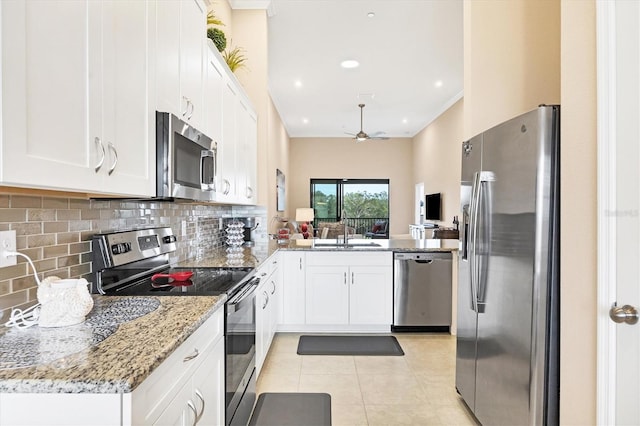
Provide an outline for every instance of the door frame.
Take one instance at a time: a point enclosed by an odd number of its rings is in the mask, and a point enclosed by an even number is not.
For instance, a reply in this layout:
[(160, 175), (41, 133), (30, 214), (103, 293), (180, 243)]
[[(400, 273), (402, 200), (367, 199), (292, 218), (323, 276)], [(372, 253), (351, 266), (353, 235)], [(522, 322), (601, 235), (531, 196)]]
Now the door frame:
[(597, 242), (597, 340), (597, 424), (615, 424), (616, 411), (616, 324), (608, 318), (611, 301), (616, 301), (616, 217), (609, 214), (616, 209), (616, 179), (615, 175), (616, 153), (616, 95), (615, 2), (608, 0), (596, 0), (597, 83)]

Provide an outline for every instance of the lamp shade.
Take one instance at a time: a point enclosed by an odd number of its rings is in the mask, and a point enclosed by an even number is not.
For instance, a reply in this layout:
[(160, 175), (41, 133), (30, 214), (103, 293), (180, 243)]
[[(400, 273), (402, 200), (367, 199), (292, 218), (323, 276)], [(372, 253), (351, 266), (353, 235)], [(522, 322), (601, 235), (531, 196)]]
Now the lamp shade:
[(312, 208), (297, 208), (296, 211), (296, 221), (301, 222), (310, 222), (314, 220), (314, 209)]

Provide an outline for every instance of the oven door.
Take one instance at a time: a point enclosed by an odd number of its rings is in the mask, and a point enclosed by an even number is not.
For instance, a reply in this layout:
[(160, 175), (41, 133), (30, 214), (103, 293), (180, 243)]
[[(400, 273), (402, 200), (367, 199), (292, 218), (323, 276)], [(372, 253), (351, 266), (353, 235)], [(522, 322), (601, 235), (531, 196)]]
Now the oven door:
[(260, 279), (256, 277), (249, 281), (237, 295), (229, 299), (226, 305), (226, 419), (227, 425), (247, 425), (250, 417), (256, 397), (255, 356), (255, 341), (256, 327), (255, 304), (255, 292), (259, 283)]

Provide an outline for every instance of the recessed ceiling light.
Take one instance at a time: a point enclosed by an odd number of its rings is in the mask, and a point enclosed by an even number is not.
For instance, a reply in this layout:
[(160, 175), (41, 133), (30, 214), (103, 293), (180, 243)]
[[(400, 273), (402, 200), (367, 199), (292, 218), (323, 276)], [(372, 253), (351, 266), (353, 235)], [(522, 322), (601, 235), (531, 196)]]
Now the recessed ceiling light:
[(303, 118), (302, 121), (304, 124), (308, 124), (309, 120), (307, 118)]
[(373, 12), (368, 12), (367, 15), (368, 18), (373, 18), (375, 15), (375, 13)]
[(294, 83), (294, 86), (297, 88), (301, 88), (302, 86), (302, 82), (300, 80), (296, 80)]
[(340, 65), (344, 68), (349, 69), (356, 68), (359, 66), (359, 62), (355, 60), (343, 60)]
[(408, 123), (408, 119), (407, 118), (403, 118), (402, 121), (403, 124), (407, 124)]
[(443, 86), (443, 81), (441, 80), (437, 80), (434, 84), (434, 86), (438, 88)]

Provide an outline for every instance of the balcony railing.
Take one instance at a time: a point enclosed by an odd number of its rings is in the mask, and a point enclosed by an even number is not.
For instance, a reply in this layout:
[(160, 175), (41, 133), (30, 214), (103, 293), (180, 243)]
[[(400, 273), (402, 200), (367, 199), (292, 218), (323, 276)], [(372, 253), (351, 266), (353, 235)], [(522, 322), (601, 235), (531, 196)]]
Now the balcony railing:
[[(356, 234), (361, 234), (365, 237), (368, 232), (371, 232), (374, 226), (377, 222), (386, 221), (388, 224), (389, 218), (387, 217), (379, 217), (375, 218), (347, 218), (346, 221), (347, 226), (354, 228)], [(328, 222), (332, 223), (339, 222), (336, 218), (315, 218), (313, 224), (314, 228), (317, 229), (320, 222)], [(380, 234), (376, 235), (380, 238), (388, 238), (389, 234), (389, 227), (387, 226), (385, 233)]]

